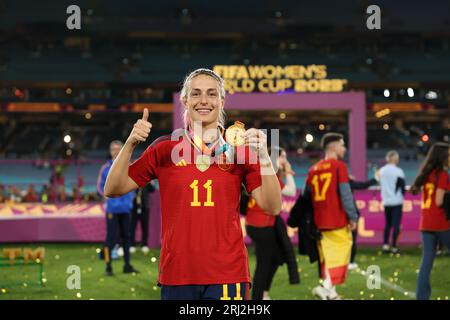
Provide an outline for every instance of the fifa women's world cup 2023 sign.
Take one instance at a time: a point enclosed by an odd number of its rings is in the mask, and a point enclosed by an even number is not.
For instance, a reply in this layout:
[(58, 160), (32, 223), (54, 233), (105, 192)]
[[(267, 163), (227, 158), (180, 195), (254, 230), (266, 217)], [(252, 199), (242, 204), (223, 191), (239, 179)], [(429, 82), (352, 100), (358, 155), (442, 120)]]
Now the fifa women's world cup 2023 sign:
[(228, 93), (248, 93), (252, 92), (275, 93), (286, 91), (289, 92), (342, 92), (347, 83), (347, 79), (327, 79), (327, 67), (324, 65), (314, 65), (289, 65), (285, 66), (271, 65), (217, 65), (212, 69), (225, 79), (225, 88)]

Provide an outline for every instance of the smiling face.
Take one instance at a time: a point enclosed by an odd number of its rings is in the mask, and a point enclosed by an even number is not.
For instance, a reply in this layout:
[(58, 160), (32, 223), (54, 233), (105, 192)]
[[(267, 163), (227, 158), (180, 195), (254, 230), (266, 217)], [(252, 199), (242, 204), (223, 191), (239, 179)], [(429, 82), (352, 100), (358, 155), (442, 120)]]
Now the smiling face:
[(220, 91), (219, 82), (210, 76), (202, 74), (193, 78), (191, 81), (187, 91), (187, 97), (183, 102), (188, 114), (189, 119), (193, 122), (197, 121), (201, 121), (203, 127), (212, 128), (216, 128), (221, 109), (223, 108), (224, 102), (220, 95)]

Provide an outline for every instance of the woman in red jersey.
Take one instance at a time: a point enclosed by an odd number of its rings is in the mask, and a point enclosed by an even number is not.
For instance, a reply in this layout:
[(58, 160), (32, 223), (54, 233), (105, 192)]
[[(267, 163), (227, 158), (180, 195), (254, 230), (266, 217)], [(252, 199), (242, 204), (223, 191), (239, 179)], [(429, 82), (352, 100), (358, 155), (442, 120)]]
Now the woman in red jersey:
[(448, 187), (449, 179), (448, 170), (450, 162), (450, 146), (446, 143), (435, 143), (430, 149), (411, 188), (411, 193), (416, 194), (422, 191), (422, 209), (420, 223), (420, 228), (422, 236), (422, 246), (423, 254), (418, 276), (418, 280), (416, 294), (416, 298), (422, 300), (430, 299), (431, 291), (430, 280), (430, 276), (437, 248), (438, 239), (450, 249), (450, 225), (445, 214), (443, 206), (445, 192)]
[[(256, 261), (256, 266), (253, 279), (252, 296), (252, 300), (270, 300), (269, 292), (272, 281), (279, 266), (287, 261), (285, 251), (295, 257), (295, 252), (289, 240), (286, 247), (282, 246), (281, 239), (283, 235), (279, 234), (278, 229), (287, 235), (286, 228), (282, 219), (278, 221), (280, 228), (276, 228), (277, 219), (278, 217), (264, 211), (256, 204), (254, 199), (250, 197), (246, 212), (246, 229), (255, 247)], [(296, 194), (296, 187), (291, 166), (287, 159), (285, 149), (273, 147), (270, 153), (277, 152), (278, 154), (277, 165), (278, 169), (277, 173), (280, 183), (283, 195), (294, 197)], [(297, 260), (293, 259), (294, 268), (295, 272), (290, 278), (291, 283), (299, 283), (299, 278), (296, 261)], [(285, 178), (285, 183), (281, 180)]]
[[(278, 214), (281, 209), (281, 189), (267, 150), (267, 136), (261, 131), (253, 128), (241, 133), (239, 140), (235, 134), (232, 142), (224, 140), (224, 112), (225, 92), (223, 79), (216, 73), (207, 69), (197, 69), (186, 77), (180, 97), (184, 110), (185, 129), (178, 130), (171, 136), (161, 137), (153, 142), (133, 164), (129, 164), (135, 146), (148, 138), (152, 126), (148, 119), (148, 109), (144, 110), (143, 117), (135, 123), (133, 130), (111, 168), (105, 186), (105, 195), (112, 197), (119, 196), (144, 185), (154, 179), (159, 179), (162, 219), (161, 230), (161, 252), (158, 281), (161, 286), (161, 299), (192, 299), (241, 300), (247, 298), (250, 280), (248, 257), (240, 225), (239, 202), (242, 183), (261, 208), (272, 214)], [(227, 159), (220, 163), (221, 156)]]

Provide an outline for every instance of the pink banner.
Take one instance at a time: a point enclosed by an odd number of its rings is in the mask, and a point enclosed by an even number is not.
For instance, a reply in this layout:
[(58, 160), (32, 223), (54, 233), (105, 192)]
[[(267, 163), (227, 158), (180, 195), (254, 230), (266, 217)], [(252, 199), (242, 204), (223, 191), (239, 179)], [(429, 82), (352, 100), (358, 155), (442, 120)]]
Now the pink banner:
[(58, 218), (67, 217), (71, 218), (92, 217), (104, 217), (104, 207), (102, 203), (93, 203), (77, 204), (73, 203), (67, 204), (52, 204), (30, 203), (8, 203), (4, 204), (0, 204), (0, 220), (43, 218)]
[[(49, 241), (86, 241), (99, 242), (104, 241), (105, 231), (104, 209), (101, 203), (84, 204), (47, 205), (37, 204), (0, 204), (0, 242)], [(364, 245), (381, 245), (384, 226), (384, 209), (381, 203), (379, 190), (372, 191), (361, 191), (355, 192), (356, 203), (361, 213), (358, 229), (358, 243)], [(416, 245), (420, 243), (420, 234), (418, 230), (420, 213), (420, 196), (414, 196), (406, 194), (403, 210), (403, 217), (399, 245)], [(160, 247), (160, 217), (159, 192), (151, 194), (151, 205), (149, 233), (149, 246), (154, 247)], [(290, 210), (295, 203), (295, 198), (284, 198), (282, 216), (286, 219)], [(293, 242), (297, 243), (296, 230), (288, 228), (288, 232)], [(241, 217), (241, 223), (244, 235), (246, 235), (245, 225), (245, 218)], [(137, 235), (140, 240), (140, 228), (138, 228)], [(250, 239), (246, 236), (246, 243), (251, 243)]]
[[(361, 214), (358, 226), (358, 244), (379, 245), (383, 243), (383, 232), (385, 224), (384, 208), (381, 201), (380, 191), (376, 190), (367, 190), (365, 191), (358, 191), (354, 192), (357, 206)], [(414, 196), (406, 192), (403, 207), (403, 213), (401, 227), (401, 232), (399, 238), (399, 245), (416, 245), (420, 243), (420, 239), (419, 224), (421, 208), (421, 200), (420, 195)], [(287, 220), (288, 213), (295, 203), (295, 198), (284, 198), (282, 216)], [(293, 242), (297, 244), (297, 238), (295, 230), (288, 228), (288, 232)]]
[[(359, 191), (355, 192), (356, 203), (361, 215), (358, 228), (358, 243), (365, 244), (382, 244), (384, 224), (385, 226), (384, 208), (381, 201), (380, 191), (373, 191)], [(399, 245), (416, 245), (421, 242), (420, 237), (419, 224), (421, 212), (421, 195), (414, 196), (406, 192), (403, 207), (403, 213), (401, 227), (401, 232), (399, 238)]]

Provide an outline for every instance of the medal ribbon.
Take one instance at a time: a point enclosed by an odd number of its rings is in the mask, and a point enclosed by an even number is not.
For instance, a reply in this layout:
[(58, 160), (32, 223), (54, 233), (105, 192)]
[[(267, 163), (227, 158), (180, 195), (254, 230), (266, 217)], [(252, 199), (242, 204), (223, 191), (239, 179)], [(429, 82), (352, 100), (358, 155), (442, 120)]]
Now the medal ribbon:
[(191, 142), (198, 151), (209, 156), (214, 156), (220, 154), (224, 152), (228, 149), (228, 146), (222, 137), (224, 130), (222, 127), (219, 127), (221, 131), (216, 139), (212, 142), (207, 145), (202, 139), (202, 138), (195, 134), (190, 127), (188, 133)]
[(226, 163), (232, 163), (234, 155), (233, 149), (225, 140), (223, 136), (225, 131), (223, 127), (220, 124), (218, 128), (220, 131), (216, 140), (207, 145), (204, 142), (200, 137), (196, 135), (190, 127), (185, 132), (186, 135), (190, 142), (194, 147), (195, 149), (203, 154), (213, 157), (223, 154), (223, 161)]

